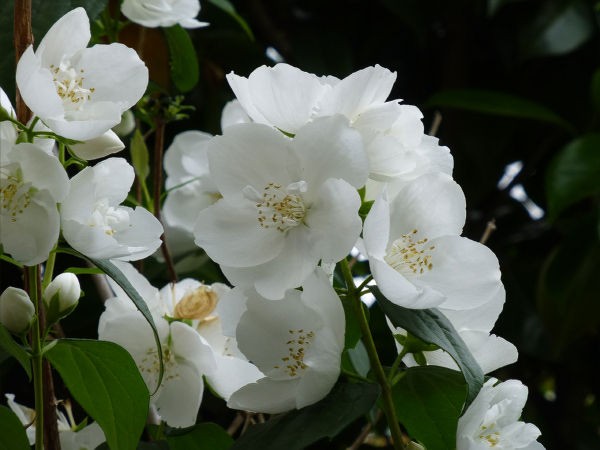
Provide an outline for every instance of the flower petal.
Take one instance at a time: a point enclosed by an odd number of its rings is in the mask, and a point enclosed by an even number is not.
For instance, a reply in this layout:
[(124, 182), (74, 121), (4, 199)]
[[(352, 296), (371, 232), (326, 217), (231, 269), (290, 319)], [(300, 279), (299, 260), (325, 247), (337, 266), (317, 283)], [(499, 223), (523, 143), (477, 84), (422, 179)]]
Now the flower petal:
[(58, 66), (64, 56), (69, 57), (82, 49), (86, 48), (91, 37), (89, 20), (86, 12), (81, 6), (70, 11), (53, 24), (40, 43), (36, 53), (38, 54), (44, 67), (50, 67), (50, 65)]
[(296, 391), (299, 380), (275, 380), (268, 378), (263, 378), (254, 383), (248, 384), (232, 394), (227, 403), (228, 408), (273, 414), (277, 414), (291, 410), (296, 407)]

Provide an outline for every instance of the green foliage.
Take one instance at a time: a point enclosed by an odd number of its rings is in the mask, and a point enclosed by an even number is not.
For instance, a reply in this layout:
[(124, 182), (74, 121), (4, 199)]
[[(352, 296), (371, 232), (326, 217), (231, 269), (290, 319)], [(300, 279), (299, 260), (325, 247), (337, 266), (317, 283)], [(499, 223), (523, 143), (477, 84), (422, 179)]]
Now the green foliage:
[(170, 54), (171, 76), (173, 83), (179, 92), (187, 92), (193, 89), (199, 81), (199, 67), (195, 49), (188, 32), (179, 25), (176, 25), (171, 27), (163, 29), (169, 49)]
[(466, 386), (461, 375), (456, 371), (445, 368), (433, 366), (415, 367), (406, 369), (401, 379), (394, 385), (392, 392), (398, 418), (406, 428), (410, 436), (418, 440), (429, 450), (446, 450), (454, 448), (456, 441), (456, 430), (466, 391)]
[(102, 427), (111, 450), (131, 450), (136, 448), (145, 424), (149, 405), (149, 393), (135, 363), (127, 351), (115, 344), (110, 342), (91, 340), (60, 339), (53, 348), (46, 352), (45, 356), (57, 371), (73, 396), (89, 415)]
[(572, 141), (564, 147), (552, 162), (547, 173), (546, 186), (550, 216), (554, 218), (569, 206), (589, 196), (600, 194), (600, 134), (593, 133), (582, 136)]
[(233, 5), (229, 0), (208, 0), (209, 2), (229, 15), (236, 21), (251, 40), (254, 41), (254, 36), (249, 26), (245, 20), (238, 14)]
[(228, 450), (233, 444), (233, 440), (224, 429), (213, 423), (202, 423), (186, 429), (176, 429), (169, 433), (166, 438), (170, 450)]
[(9, 331), (0, 323), (0, 348), (4, 349), (7, 353), (15, 358), (23, 368), (27, 374), (29, 380), (31, 380), (32, 375), (31, 362), (31, 356), (25, 349), (15, 342)]
[(334, 437), (352, 422), (369, 411), (375, 402), (379, 394), (379, 386), (374, 384), (358, 383), (338, 383), (326, 398), (316, 403), (301, 409), (275, 416), (263, 424), (258, 424), (248, 429), (246, 433), (235, 442), (231, 450), (248, 450), (252, 449), (271, 450), (301, 450), (320, 439), (328, 437)]
[(428, 99), (425, 105), (429, 107), (442, 107), (462, 109), (479, 113), (523, 119), (528, 119), (540, 121), (556, 125), (572, 132), (574, 128), (559, 116), (544, 106), (530, 100), (506, 93), (485, 90), (467, 89), (453, 90), (442, 91), (435, 94)]
[(141, 182), (147, 178), (150, 172), (149, 161), (149, 152), (143, 137), (139, 128), (136, 128), (131, 140), (130, 146), (131, 158), (136, 175)]
[(377, 287), (370, 287), (384, 313), (388, 316), (393, 325), (404, 329), (416, 337), (427, 343), (435, 344), (448, 353), (454, 360), (460, 368), (467, 385), (467, 392), (465, 408), (472, 402), (483, 385), (484, 379), (483, 372), (465, 344), (446, 317), (435, 309), (416, 310), (404, 308), (394, 304), (382, 295)]
[(0, 406), (0, 450), (30, 450), (30, 446), (28, 440), (24, 427), (16, 415), (8, 408), (4, 406)]

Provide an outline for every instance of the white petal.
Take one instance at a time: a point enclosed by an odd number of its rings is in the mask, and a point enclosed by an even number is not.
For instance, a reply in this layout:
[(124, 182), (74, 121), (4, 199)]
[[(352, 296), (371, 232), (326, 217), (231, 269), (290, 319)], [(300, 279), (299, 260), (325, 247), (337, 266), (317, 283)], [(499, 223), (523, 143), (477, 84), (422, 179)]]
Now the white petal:
[(207, 144), (213, 136), (207, 133), (194, 130), (190, 130), (178, 134), (165, 152), (164, 159), (164, 168), (169, 178), (174, 178), (170, 183), (167, 179), (166, 186), (169, 189), (185, 181), (186, 177), (203, 177), (209, 175), (207, 151)]
[(235, 267), (251, 266), (270, 261), (280, 253), (284, 245), (284, 234), (274, 229), (261, 228), (258, 221), (257, 210), (253, 202), (246, 200), (231, 202), (224, 198), (213, 205), (199, 212), (194, 229), (195, 243), (206, 251), (209, 256), (217, 263)]
[(169, 425), (173, 427), (188, 427), (196, 424), (196, 419), (204, 391), (204, 386), (202, 377), (193, 366), (187, 365), (183, 363), (179, 363), (173, 371), (172, 377), (165, 377), (161, 391), (154, 403), (160, 416)]
[(78, 51), (86, 47), (91, 37), (89, 20), (87, 14), (83, 8), (79, 7), (70, 11), (53, 24), (40, 43), (37, 52), (41, 58), (43, 66), (48, 67), (52, 64), (58, 66), (64, 56), (69, 57)]
[(59, 117), (43, 117), (44, 123), (56, 133), (68, 138), (83, 141), (97, 138), (114, 126), (120, 123), (122, 110), (118, 104), (110, 102), (99, 102), (95, 103), (89, 103), (83, 110), (73, 112), (68, 119), (63, 116)]
[(215, 355), (217, 367), (216, 371), (211, 375), (206, 377), (210, 385), (224, 400), (228, 401), (232, 394), (248, 384), (256, 382), (264, 376), (254, 365), (241, 359), (229, 356), (225, 356)]
[(125, 261), (139, 260), (151, 255), (160, 247), (162, 241), (160, 237), (163, 233), (163, 227), (159, 220), (147, 210), (141, 207), (138, 207), (130, 212), (130, 227), (124, 231), (115, 233), (115, 237), (123, 249), (117, 253), (106, 257), (111, 258), (118, 258)]
[(388, 201), (386, 192), (384, 190), (373, 204), (365, 220), (363, 230), (363, 240), (368, 256), (381, 259), (385, 256), (390, 236), (390, 206)]
[(505, 292), (504, 287), (500, 284), (495, 294), (486, 302), (475, 308), (455, 310), (447, 309), (440, 307), (439, 309), (451, 322), (458, 331), (467, 330), (472, 330), (490, 332), (499, 316), (503, 308), (505, 300)]
[(230, 126), (237, 124), (244, 123), (248, 123), (252, 121), (246, 112), (243, 108), (240, 102), (236, 99), (228, 102), (223, 109), (221, 117), (221, 130), (224, 130)]
[(89, 160), (101, 158), (111, 154), (117, 153), (125, 148), (124, 144), (112, 130), (109, 130), (99, 137), (93, 139), (79, 144), (75, 144), (70, 147), (73, 152), (78, 157), (85, 160)]
[(361, 137), (357, 131), (350, 128), (347, 120), (342, 116), (337, 116), (318, 119), (300, 128), (292, 143), (292, 147), (300, 162), (302, 172), (300, 178), (313, 188), (320, 185), (330, 178), (338, 178), (343, 179), (358, 189), (365, 184), (368, 173), (368, 161)]
[(64, 169), (56, 157), (49, 155), (36, 144), (22, 143), (14, 146), (8, 158), (11, 161), (19, 161), (23, 174), (24, 181), (31, 182), (38, 190), (47, 190), (55, 200), (55, 203), (63, 200), (66, 196), (69, 190), (69, 186), (68, 177)]
[(296, 405), (296, 391), (299, 380), (273, 380), (269, 378), (264, 378), (255, 383), (248, 384), (232, 394), (227, 404), (228, 408), (250, 411), (276, 414), (295, 409)]
[(242, 315), (247, 310), (246, 303), (247, 297), (242, 287), (235, 287), (222, 295), (219, 300), (216, 310), (221, 320), (222, 333), (226, 336), (235, 337), (236, 333), (236, 329)]
[[(117, 205), (125, 200), (134, 180), (135, 176), (133, 167), (123, 158), (115, 158), (113, 157), (105, 160), (93, 166), (93, 182), (95, 186), (95, 197), (98, 199), (107, 198), (110, 205)], [(71, 180), (72, 184), (83, 171)]]

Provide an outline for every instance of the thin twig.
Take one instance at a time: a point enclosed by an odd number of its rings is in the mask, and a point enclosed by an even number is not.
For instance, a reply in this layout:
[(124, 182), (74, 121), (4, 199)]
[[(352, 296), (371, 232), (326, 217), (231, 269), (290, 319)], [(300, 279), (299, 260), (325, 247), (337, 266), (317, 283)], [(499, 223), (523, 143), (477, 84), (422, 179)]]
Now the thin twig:
[(497, 228), (495, 223), (495, 219), (491, 219), (493, 220), (488, 221), (486, 225), (486, 228), (479, 242), (482, 244), (486, 244), (486, 243), (489, 239), (491, 235)]
[(439, 111), (435, 111), (433, 121), (428, 134), (432, 136), (436, 136), (439, 130), (442, 120), (442, 116), (440, 112)]
[(244, 422), (245, 419), (243, 414), (239, 412), (238, 412), (235, 417), (234, 419), (227, 429), (227, 433), (231, 436), (233, 436)]
[(360, 433), (357, 437), (353, 442), (351, 446), (346, 449), (348, 450), (357, 450), (364, 442), (368, 436), (372, 429), (375, 424), (379, 421), (382, 416), (382, 411), (378, 410), (377, 414), (373, 422), (368, 422), (362, 429)]
[[(16, 62), (18, 63), (22, 55), (29, 46), (33, 44), (33, 38), (31, 21), (32, 19), (32, 4), (31, 0), (15, 0), (14, 5), (14, 45)], [(31, 112), (23, 100), (17, 86), (16, 93), (16, 107), (17, 119), (25, 125), (31, 116)]]

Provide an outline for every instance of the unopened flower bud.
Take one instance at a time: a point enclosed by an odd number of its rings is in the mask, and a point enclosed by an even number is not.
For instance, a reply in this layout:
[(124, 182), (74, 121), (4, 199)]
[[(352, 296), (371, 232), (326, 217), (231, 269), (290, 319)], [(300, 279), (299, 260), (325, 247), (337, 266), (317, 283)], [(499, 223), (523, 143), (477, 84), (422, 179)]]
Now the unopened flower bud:
[(55, 277), (45, 290), (44, 295), (44, 300), (47, 310), (47, 319), (48, 323), (53, 323), (66, 316), (74, 310), (78, 303), (81, 293), (80, 285), (76, 275), (66, 272)]
[(0, 322), (10, 331), (16, 334), (21, 334), (28, 331), (35, 313), (35, 308), (27, 293), (21, 289), (13, 287), (8, 287), (0, 296)]
[(114, 131), (109, 130), (102, 135), (87, 141), (72, 145), (71, 149), (76, 156), (85, 160), (90, 160), (102, 158), (108, 155), (116, 153), (124, 149), (126, 147)]
[(121, 117), (121, 122), (113, 127), (112, 129), (117, 135), (121, 137), (125, 137), (129, 135), (134, 130), (135, 126), (135, 118), (133, 114), (130, 110), (126, 110)]

